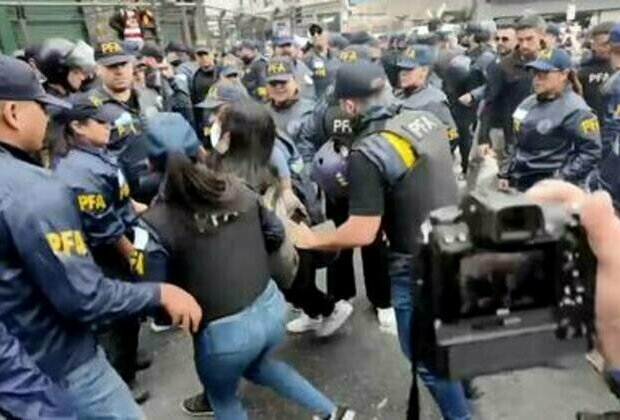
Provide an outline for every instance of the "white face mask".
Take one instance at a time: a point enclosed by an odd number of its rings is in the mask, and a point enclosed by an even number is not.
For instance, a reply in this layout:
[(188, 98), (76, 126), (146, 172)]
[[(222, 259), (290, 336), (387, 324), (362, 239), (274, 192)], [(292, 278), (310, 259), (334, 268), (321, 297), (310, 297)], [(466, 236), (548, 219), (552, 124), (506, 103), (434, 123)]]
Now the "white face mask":
[(219, 121), (215, 120), (217, 121), (214, 121), (210, 129), (209, 134), (212, 147), (215, 149), (221, 138), (222, 133), (221, 131), (221, 127)]

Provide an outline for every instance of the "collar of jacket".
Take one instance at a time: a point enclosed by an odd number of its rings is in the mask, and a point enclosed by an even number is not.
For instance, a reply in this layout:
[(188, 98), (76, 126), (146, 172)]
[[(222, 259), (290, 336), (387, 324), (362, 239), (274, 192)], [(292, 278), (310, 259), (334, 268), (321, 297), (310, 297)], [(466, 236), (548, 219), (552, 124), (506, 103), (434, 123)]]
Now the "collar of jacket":
[(16, 159), (20, 160), (27, 163), (40, 167), (42, 167), (41, 163), (39, 162), (28, 153), (12, 145), (7, 143), (0, 139), (0, 149), (8, 153)]

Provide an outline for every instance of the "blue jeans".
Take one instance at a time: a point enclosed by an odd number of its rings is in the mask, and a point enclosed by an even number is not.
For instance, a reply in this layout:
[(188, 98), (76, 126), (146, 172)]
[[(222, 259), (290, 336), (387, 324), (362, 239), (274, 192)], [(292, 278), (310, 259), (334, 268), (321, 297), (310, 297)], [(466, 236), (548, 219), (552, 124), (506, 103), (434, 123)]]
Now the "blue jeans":
[[(412, 318), (414, 314), (414, 307), (412, 273), (412, 256), (390, 252), (389, 261), (389, 274), (391, 282), (391, 301), (396, 317), (398, 334), (401, 350), (407, 358), (411, 361), (411, 338)], [(472, 418), (467, 400), (461, 383), (441, 378), (419, 363), (417, 367), (417, 373), (428, 388), (438, 405), (445, 420), (468, 420)]]
[(79, 419), (116, 420), (136, 420), (145, 418), (144, 414), (134, 400), (127, 386), (109, 363), (102, 349), (98, 348), (96, 355), (90, 360), (68, 374), (62, 382), (69, 398)]
[(279, 394), (292, 400), (321, 416), (328, 417), (337, 407), (289, 365), (271, 358), (271, 354), (279, 344), (283, 342), (285, 334), (286, 305), (283, 297), (272, 280), (264, 291), (252, 305), (236, 314), (211, 322), (194, 336), (195, 358), (196, 368), (218, 420), (246, 420), (247, 416), (237, 396), (238, 381), (243, 377), (257, 384), (270, 387)]

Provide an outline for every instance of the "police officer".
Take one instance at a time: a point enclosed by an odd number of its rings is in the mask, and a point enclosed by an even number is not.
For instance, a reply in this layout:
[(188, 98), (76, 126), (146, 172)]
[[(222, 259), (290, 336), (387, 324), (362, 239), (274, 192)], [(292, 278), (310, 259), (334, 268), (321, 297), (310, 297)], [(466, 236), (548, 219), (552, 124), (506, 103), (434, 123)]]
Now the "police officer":
[(604, 112), (603, 117), (604, 123), (602, 127), (602, 157), (597, 171), (593, 174), (589, 184), (590, 189), (604, 189), (611, 195), (616, 209), (620, 209), (620, 24), (615, 24), (609, 32), (610, 56), (610, 62), (615, 72), (601, 88), (602, 100)]
[(201, 318), (201, 312), (194, 299), (173, 285), (148, 283), (138, 284), (124, 283), (105, 277), (93, 261), (83, 233), (79, 214), (71, 190), (33, 162), (29, 155), (41, 148), (48, 118), (44, 106), (49, 103), (63, 108), (65, 104), (45, 94), (33, 70), (26, 63), (0, 55), (0, 209), (0, 257), (2, 267), (12, 267), (1, 274), (7, 279), (1, 283), (0, 320), (19, 341), (38, 367), (54, 381), (63, 384), (71, 405), (79, 419), (102, 416), (138, 419), (144, 417), (124, 384), (112, 369), (97, 345), (92, 330), (94, 324), (109, 322), (122, 317), (135, 315), (160, 307), (164, 307), (176, 323), (182, 322), (184, 326), (197, 328)]
[(156, 113), (161, 111), (160, 104), (153, 103), (139, 90), (132, 87), (134, 58), (125, 51), (118, 41), (100, 42), (95, 51), (95, 56), (97, 60), (101, 86), (88, 93), (93, 103), (102, 105), (107, 112), (115, 117), (108, 148), (118, 156), (120, 165), (127, 177), (133, 198), (138, 201), (147, 203), (156, 194), (158, 185), (152, 183), (149, 177), (147, 144), (143, 130), (143, 120)]
[(311, 127), (314, 123), (313, 114), (315, 103), (303, 97), (295, 73), (294, 61), (286, 57), (276, 57), (269, 62), (267, 68), (267, 90), (268, 108), (280, 133), (295, 144), (305, 163), (311, 162), (315, 152), (315, 147), (310, 137), (315, 130)]
[(313, 80), (313, 73), (308, 67), (300, 58), (300, 54), (299, 47), (293, 37), (289, 35), (281, 35), (273, 38), (273, 44), (275, 48), (274, 55), (276, 57), (286, 57), (290, 59), (293, 71), (300, 94), (302, 98), (310, 100), (315, 100), (316, 96)]
[(404, 52), (398, 63), (398, 68), (400, 69), (399, 78), (400, 86), (401, 90), (398, 96), (404, 108), (412, 110), (424, 110), (432, 113), (443, 122), (446, 128), (448, 140), (451, 142), (451, 150), (458, 144), (458, 129), (450, 111), (446, 95), (440, 90), (430, 85), (428, 81), (432, 66), (434, 53), (430, 47), (423, 45), (413, 45)]
[(37, 54), (36, 59), (37, 66), (46, 79), (44, 86), (47, 92), (61, 98), (81, 90), (82, 84), (88, 80), (94, 71), (95, 63), (92, 47), (81, 41), (74, 43), (65, 39), (59, 38), (53, 38), (44, 42)]
[(266, 71), (267, 59), (258, 53), (258, 48), (255, 42), (248, 40), (243, 40), (239, 46), (238, 55), (245, 65), (245, 69), (242, 82), (250, 95), (256, 99), (261, 101), (265, 99), (266, 95)]
[(518, 106), (513, 115), (513, 124), (516, 140), (515, 147), (508, 160), (507, 165), (500, 173), (500, 184), (502, 188), (509, 185), (523, 192), (542, 179), (557, 177), (578, 185), (583, 184), (586, 178), (598, 163), (601, 157), (601, 139), (598, 119), (587, 105), (581, 96), (574, 92), (571, 85), (571, 58), (567, 52), (561, 49), (543, 51), (537, 59), (526, 66), (534, 71), (533, 87), (535, 94), (527, 98)]
[(224, 106), (240, 101), (247, 96), (247, 92), (241, 86), (221, 81), (213, 85), (209, 90), (204, 100), (195, 106), (203, 111), (204, 118), (200, 123), (202, 139), (207, 149), (214, 149), (220, 140), (221, 132), (218, 120), (218, 116), (221, 112)]
[[(302, 225), (292, 227), (297, 247), (304, 249), (340, 249), (366, 245), (372, 242), (383, 224), (389, 242), (392, 303), (395, 311), (401, 348), (407, 357), (411, 359), (411, 321), (413, 313), (413, 291), (412, 272), (417, 266), (414, 261), (419, 251), (418, 239), (422, 224), (432, 209), (457, 203), (457, 183), (452, 171), (450, 152), (442, 123), (431, 114), (423, 111), (404, 111), (397, 115), (385, 107), (390, 104), (383, 94), (387, 83), (383, 69), (378, 65), (359, 62), (351, 64), (343, 64), (338, 71), (335, 90), (342, 107), (353, 119), (360, 121), (349, 159), (349, 218), (336, 231), (314, 232)], [(462, 385), (438, 377), (418, 364), (417, 370), (440, 406), (444, 419), (471, 419)]]
[(601, 88), (604, 84), (614, 72), (610, 62), (611, 46), (609, 38), (611, 30), (613, 26), (613, 22), (602, 22), (591, 29), (591, 44), (592, 54), (587, 61), (582, 63), (578, 73), (579, 80), (583, 88), (583, 95), (586, 102), (593, 110), (599, 119), (602, 128), (605, 122), (605, 110), (602, 98)]
[(388, 47), (382, 54), (381, 60), (391, 85), (395, 87), (398, 86), (399, 76), (399, 71), (397, 64), (406, 47), (406, 34), (396, 34), (390, 36)]
[[(135, 246), (131, 239), (137, 239), (136, 231), (141, 230), (130, 194), (129, 186), (115, 156), (105, 149), (109, 140), (111, 125), (114, 121), (114, 114), (105, 111), (100, 103), (94, 103), (86, 94), (77, 94), (70, 98), (72, 109), (61, 112), (56, 118), (64, 127), (65, 140), (68, 144), (67, 151), (57, 158), (54, 174), (73, 190), (80, 213), (88, 245), (96, 262), (108, 276), (130, 281), (140, 279), (144, 272), (144, 258), (143, 253), (146, 243)], [(117, 321), (108, 327), (100, 337), (100, 341), (117, 372), (129, 387), (136, 402), (142, 403), (149, 398), (149, 393), (136, 382), (140, 320), (134, 316)], [(146, 231), (142, 229), (144, 238), (148, 238)]]
[(339, 62), (329, 46), (329, 39), (328, 34), (321, 25), (315, 23), (309, 26), (309, 34), (311, 39), (312, 47), (306, 54), (304, 60), (312, 74), (316, 97), (319, 98), (324, 94), (326, 90), (334, 81)]

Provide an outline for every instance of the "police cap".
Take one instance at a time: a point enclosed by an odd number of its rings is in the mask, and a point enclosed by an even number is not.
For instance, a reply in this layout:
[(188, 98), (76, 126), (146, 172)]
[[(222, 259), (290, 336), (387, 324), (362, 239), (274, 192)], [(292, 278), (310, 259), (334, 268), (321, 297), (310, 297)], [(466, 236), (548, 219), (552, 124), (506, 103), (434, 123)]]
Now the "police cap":
[(196, 105), (196, 107), (211, 110), (217, 108), (222, 105), (238, 102), (247, 96), (240, 86), (236, 84), (228, 82), (218, 82), (210, 88), (204, 101)]
[(106, 67), (126, 63), (133, 60), (133, 56), (128, 52), (126, 50), (120, 42), (116, 41), (106, 41), (98, 43), (95, 49), (95, 59), (97, 63)]
[(558, 48), (551, 50), (544, 50), (540, 52), (536, 60), (527, 64), (526, 67), (532, 69), (544, 72), (552, 71), (567, 70), (572, 69), (572, 61), (570, 55), (563, 49)]
[(63, 110), (56, 115), (55, 117), (58, 121), (66, 123), (66, 122), (84, 120), (89, 118), (98, 121), (112, 124), (116, 119), (117, 115), (108, 111), (110, 110), (104, 106), (101, 100), (98, 96), (88, 93), (77, 93), (68, 98), (68, 102), (71, 104), (71, 108)]
[(372, 61), (372, 52), (369, 46), (363, 45), (350, 45), (340, 52), (339, 60), (345, 63), (354, 63), (360, 61)]
[(282, 34), (282, 35), (275, 36), (272, 41), (274, 46), (278, 47), (282, 47), (288, 45), (292, 45), (296, 44), (294, 38), (290, 35), (286, 34)]
[(70, 108), (71, 105), (66, 102), (46, 93), (42, 86), (36, 73), (33, 68), (24, 62), (15, 58), (4, 55), (0, 55), (0, 100), (27, 101), (35, 101), (44, 104), (52, 105), (64, 108)]
[(278, 57), (269, 61), (266, 71), (266, 80), (268, 83), (275, 82), (286, 82), (293, 78), (294, 78), (294, 69), (292, 61), (287, 57)]
[(156, 44), (152, 42), (145, 43), (140, 52), (140, 57), (151, 57), (155, 59), (159, 62), (162, 62), (165, 56), (163, 50)]
[(335, 95), (337, 99), (367, 98), (383, 90), (386, 84), (385, 74), (383, 69), (379, 64), (359, 61), (354, 63), (343, 63), (338, 70), (336, 77), (335, 88)]
[(402, 69), (408, 70), (412, 70), (419, 67), (429, 66), (433, 64), (434, 58), (434, 53), (432, 48), (426, 45), (421, 45), (413, 45), (406, 49), (398, 61), (397, 66)]

